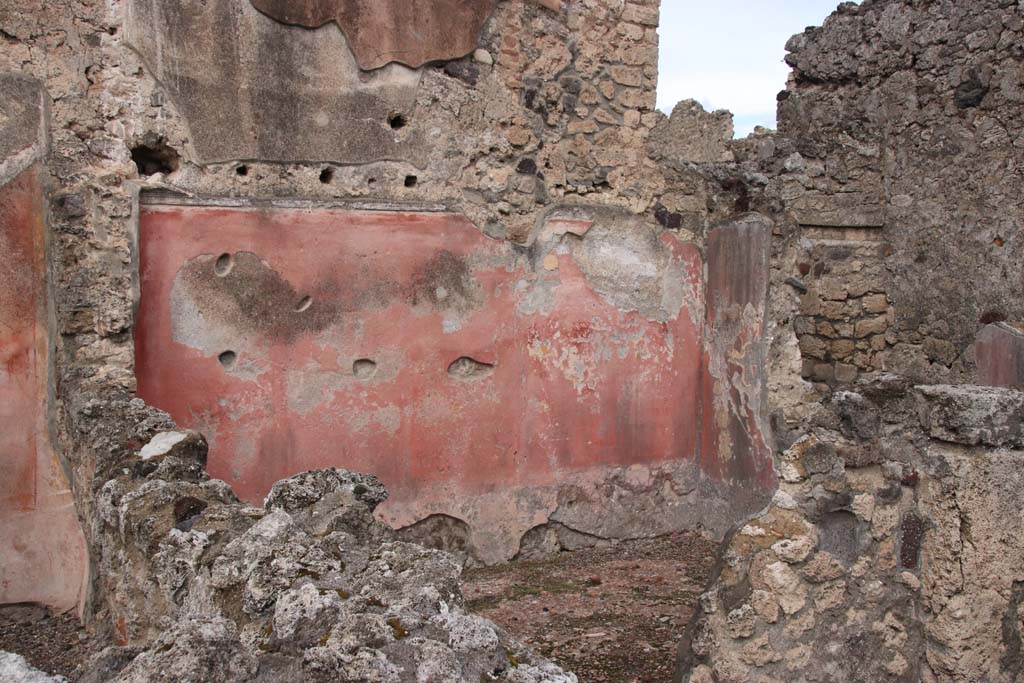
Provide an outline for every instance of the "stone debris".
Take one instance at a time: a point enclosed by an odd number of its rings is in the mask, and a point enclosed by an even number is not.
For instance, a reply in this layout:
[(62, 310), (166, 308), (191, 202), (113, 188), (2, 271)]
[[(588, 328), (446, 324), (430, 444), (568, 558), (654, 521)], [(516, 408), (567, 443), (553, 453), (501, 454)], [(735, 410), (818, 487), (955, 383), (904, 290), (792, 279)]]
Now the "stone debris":
[(158, 468), (137, 469), (107, 483), (97, 499), (105, 533), (121, 537), (120, 551), (102, 561), (121, 563), (118, 571), (108, 566), (109, 592), (119, 597), (111, 617), (121, 625), (124, 648), (105, 651), (84, 671), (117, 683), (143, 683), (217, 680), (232, 681), (408, 680), (445, 682), (514, 681), (525, 683), (575, 683), (576, 677), (529, 653), (495, 625), (466, 611), (459, 584), (462, 565), (447, 553), (393, 540), (393, 531), (375, 519), (372, 512), (388, 495), (376, 478), (333, 469), (308, 472), (276, 484), (260, 510), (237, 502), (223, 484), (198, 473), (189, 482), (178, 476), (184, 462), (202, 460), (205, 443), (195, 434), (184, 433), (164, 451)]
[(139, 454), (143, 460), (148, 460), (151, 458), (167, 454), (176, 444), (184, 440), (188, 435), (182, 432), (161, 432), (153, 437), (141, 450)]
[(50, 675), (31, 667), (22, 656), (10, 652), (0, 651), (0, 681), (7, 683), (67, 683), (67, 679), (62, 676)]

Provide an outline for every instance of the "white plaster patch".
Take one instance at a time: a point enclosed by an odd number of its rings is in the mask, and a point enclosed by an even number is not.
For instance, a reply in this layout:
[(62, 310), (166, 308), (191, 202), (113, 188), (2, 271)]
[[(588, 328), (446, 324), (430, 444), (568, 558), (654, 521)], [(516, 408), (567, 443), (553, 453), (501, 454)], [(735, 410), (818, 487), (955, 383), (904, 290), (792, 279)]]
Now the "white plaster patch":
[(140, 457), (144, 460), (163, 455), (169, 452), (174, 446), (187, 438), (187, 433), (181, 432), (163, 432), (154, 436), (140, 451)]

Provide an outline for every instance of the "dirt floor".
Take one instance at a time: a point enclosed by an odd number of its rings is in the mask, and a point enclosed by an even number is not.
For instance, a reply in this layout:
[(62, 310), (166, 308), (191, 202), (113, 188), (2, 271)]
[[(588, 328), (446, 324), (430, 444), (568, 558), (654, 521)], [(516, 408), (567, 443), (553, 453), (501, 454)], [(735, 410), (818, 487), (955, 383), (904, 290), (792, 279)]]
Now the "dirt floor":
[(43, 608), (33, 605), (0, 605), (0, 650), (20, 654), (33, 666), (47, 673), (63, 675), (71, 681), (76, 680), (75, 669), (96, 651), (97, 646), (87, 634), (74, 614), (55, 615)]
[(562, 553), (552, 558), (468, 571), (464, 576), (464, 593), (471, 609), (499, 624), (514, 637), (579, 676), (580, 683), (671, 683), (675, 670), (678, 645), (712, 567), (717, 546), (700, 537), (691, 535), (677, 535), (665, 538), (621, 543), (615, 546)]

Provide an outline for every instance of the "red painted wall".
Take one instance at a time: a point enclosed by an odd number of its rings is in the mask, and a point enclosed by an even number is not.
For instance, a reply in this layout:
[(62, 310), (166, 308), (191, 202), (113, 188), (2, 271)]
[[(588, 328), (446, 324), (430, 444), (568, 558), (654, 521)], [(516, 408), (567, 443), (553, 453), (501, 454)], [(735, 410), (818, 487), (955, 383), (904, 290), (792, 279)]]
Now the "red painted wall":
[[(675, 320), (660, 322), (619, 310), (596, 292), (569, 253), (550, 252), (540, 263), (508, 243), (487, 238), (463, 217), (444, 213), (407, 213), (331, 210), (271, 210), (149, 206), (140, 214), (141, 300), (136, 329), (138, 395), (211, 439), (210, 473), (231, 482), (242, 497), (257, 502), (276, 480), (307, 469), (334, 466), (378, 474), (398, 501), (430, 497), (440, 485), (475, 494), (511, 487), (551, 485), (569, 473), (601, 467), (697, 458), (702, 301), (689, 301)], [(662, 242), (686, 273), (688, 290), (702, 295), (702, 266), (698, 251), (666, 234)], [(448, 367), (463, 356), (493, 366), (479, 378), (453, 378)], [(376, 362), (372, 376), (360, 377), (353, 368), (360, 358)]]
[(79, 604), (84, 586), (86, 561), (84, 541), (64, 474), (51, 447), (47, 429), (47, 343), (45, 305), (44, 214), (39, 170), (31, 169), (0, 189), (0, 252), (6, 261), (0, 271), (0, 603), (38, 602), (69, 610)]

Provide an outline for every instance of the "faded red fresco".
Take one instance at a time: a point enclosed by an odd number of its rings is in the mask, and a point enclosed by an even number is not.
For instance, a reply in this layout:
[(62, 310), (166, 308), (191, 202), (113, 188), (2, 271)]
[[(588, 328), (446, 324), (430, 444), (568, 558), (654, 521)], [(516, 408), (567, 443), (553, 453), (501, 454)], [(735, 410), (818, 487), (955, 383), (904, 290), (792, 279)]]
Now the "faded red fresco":
[(0, 190), (0, 252), (6, 261), (0, 271), (0, 603), (34, 601), (65, 609), (78, 605), (85, 576), (84, 542), (68, 486), (47, 437), (47, 338), (45, 324), (45, 275), (42, 194), (38, 169), (29, 169)]
[(707, 317), (704, 361), (707, 373), (702, 384), (703, 401), (701, 458), (703, 471), (737, 486), (735, 500), (754, 498), (771, 488), (775, 475), (762, 421), (764, 391), (763, 342), (770, 253), (771, 225), (767, 220), (752, 214), (710, 230), (707, 239)]
[[(701, 302), (688, 302), (676, 318), (663, 323), (617, 308), (597, 294), (570, 254), (553, 251), (534, 264), (529, 253), (485, 236), (463, 217), (442, 213), (144, 207), (140, 216), (141, 292), (136, 344), (139, 395), (210, 438), (210, 472), (232, 483), (243, 498), (257, 502), (277, 480), (306, 469), (337, 466), (378, 474), (398, 501), (430, 496), (439, 485), (454, 483), (466, 493), (556, 483), (566, 474), (594, 468), (697, 458)], [(662, 243), (687, 274), (689, 291), (702, 295), (702, 267), (698, 250), (665, 234)], [(584, 221), (554, 221), (545, 231), (582, 233), (590, 223)]]
[(1024, 328), (1003, 323), (996, 323), (985, 326), (979, 333), (976, 340), (975, 353), (980, 385), (1003, 387), (1024, 387)]

